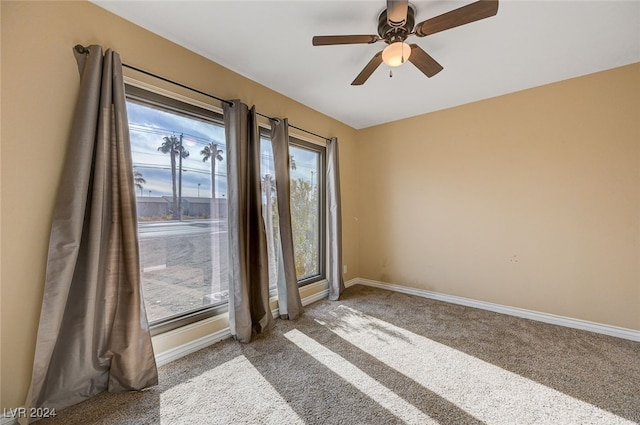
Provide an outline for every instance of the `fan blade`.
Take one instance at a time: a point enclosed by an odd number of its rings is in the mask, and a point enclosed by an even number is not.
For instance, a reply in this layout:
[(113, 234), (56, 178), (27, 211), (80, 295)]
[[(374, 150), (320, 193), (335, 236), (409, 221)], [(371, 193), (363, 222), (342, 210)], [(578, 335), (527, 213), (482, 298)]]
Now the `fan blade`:
[(398, 0), (387, 0), (387, 21), (390, 26), (394, 28), (404, 26), (406, 22), (408, 11), (408, 1)]
[(312, 40), (313, 46), (331, 45), (354, 44), (372, 44), (382, 39), (376, 35), (332, 35), (330, 36), (314, 36)]
[(366, 81), (378, 67), (382, 62), (382, 50), (373, 57), (351, 84), (352, 85), (363, 85)]
[(434, 59), (420, 47), (416, 44), (411, 44), (411, 53), (409, 56), (408, 60), (412, 63), (422, 72), (429, 78), (435, 75), (444, 68)]
[(440, 32), (452, 28), (480, 20), (496, 15), (498, 10), (498, 0), (481, 0), (424, 21), (416, 25), (414, 31), (417, 36), (422, 37)]

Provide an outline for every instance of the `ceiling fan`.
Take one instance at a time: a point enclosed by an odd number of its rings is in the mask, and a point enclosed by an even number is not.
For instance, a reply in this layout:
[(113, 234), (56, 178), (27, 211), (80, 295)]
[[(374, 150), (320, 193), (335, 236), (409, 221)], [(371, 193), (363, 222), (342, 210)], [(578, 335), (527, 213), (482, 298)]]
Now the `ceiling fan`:
[(394, 0), (387, 0), (387, 8), (380, 13), (378, 20), (378, 35), (342, 35), (314, 36), (311, 43), (315, 46), (350, 44), (372, 44), (383, 40), (388, 46), (374, 56), (350, 85), (362, 85), (383, 62), (392, 67), (401, 65), (408, 60), (428, 77), (432, 77), (444, 68), (417, 44), (408, 44), (404, 41), (410, 36), (414, 35), (421, 37), (429, 35), (496, 15), (498, 10), (498, 0), (481, 0), (429, 19), (415, 25), (415, 9), (408, 1)]

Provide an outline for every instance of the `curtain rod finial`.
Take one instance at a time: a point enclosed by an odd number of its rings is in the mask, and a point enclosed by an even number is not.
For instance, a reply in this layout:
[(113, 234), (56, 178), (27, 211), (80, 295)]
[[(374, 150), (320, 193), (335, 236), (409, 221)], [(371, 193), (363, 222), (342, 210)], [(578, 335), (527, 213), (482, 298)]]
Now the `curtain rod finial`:
[(74, 49), (80, 54), (89, 54), (89, 49), (79, 44), (78, 44), (74, 46)]

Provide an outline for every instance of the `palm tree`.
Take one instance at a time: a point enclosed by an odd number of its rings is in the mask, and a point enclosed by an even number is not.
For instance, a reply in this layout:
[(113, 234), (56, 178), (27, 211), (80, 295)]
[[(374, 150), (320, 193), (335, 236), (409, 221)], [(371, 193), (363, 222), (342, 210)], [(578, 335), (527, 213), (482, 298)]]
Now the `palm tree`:
[(158, 151), (170, 154), (172, 181), (173, 207), (173, 219), (178, 221), (181, 217), (180, 209), (180, 201), (178, 199), (178, 195), (176, 177), (176, 155), (179, 155), (180, 161), (180, 178), (181, 180), (182, 168), (182, 159), (189, 156), (189, 152), (183, 147), (182, 142), (183, 135), (181, 134), (179, 138), (174, 135), (162, 137), (164, 141), (160, 147), (158, 147)]
[(136, 188), (137, 188), (141, 191), (141, 195), (142, 197), (143, 189), (143, 185), (146, 184), (146, 180), (143, 177), (142, 173), (138, 172), (139, 171), (134, 171), (134, 184)]
[(215, 184), (216, 162), (215, 160), (219, 161), (223, 160), (222, 154), (223, 150), (218, 149), (218, 143), (210, 142), (204, 147), (200, 153), (203, 157), (202, 161), (205, 162), (211, 158), (211, 186), (212, 198), (215, 202), (216, 197), (215, 190)]
[(178, 176), (179, 180), (178, 187), (178, 220), (182, 220), (182, 175), (183, 171), (182, 162), (183, 159), (189, 157), (189, 151), (185, 149), (182, 143), (183, 136), (181, 133), (180, 138), (180, 143), (178, 147), (179, 157), (179, 164), (178, 168), (179, 172)]

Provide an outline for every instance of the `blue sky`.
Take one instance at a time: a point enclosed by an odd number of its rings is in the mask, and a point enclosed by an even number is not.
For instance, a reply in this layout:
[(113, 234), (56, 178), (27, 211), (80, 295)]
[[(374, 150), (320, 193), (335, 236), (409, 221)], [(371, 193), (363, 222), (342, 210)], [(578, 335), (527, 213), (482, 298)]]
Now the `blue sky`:
[[(170, 112), (133, 102), (127, 102), (127, 108), (134, 169), (141, 173), (146, 182), (143, 186), (142, 195), (137, 189), (137, 196), (172, 196), (170, 156), (157, 150), (163, 142), (163, 137), (183, 134), (183, 144), (190, 154), (188, 158), (183, 159), (182, 192), (183, 197), (211, 197), (211, 161), (203, 162), (200, 152), (211, 141), (218, 143), (218, 148), (225, 151), (225, 136), (223, 127), (200, 119)], [(291, 146), (290, 151), (296, 163), (296, 170), (290, 171), (293, 179), (302, 178), (317, 184), (317, 157), (314, 152)], [(216, 161), (216, 197), (226, 197), (226, 153), (222, 152), (223, 161)], [(263, 140), (261, 144), (262, 174), (269, 173), (273, 174), (273, 161), (269, 140)]]

